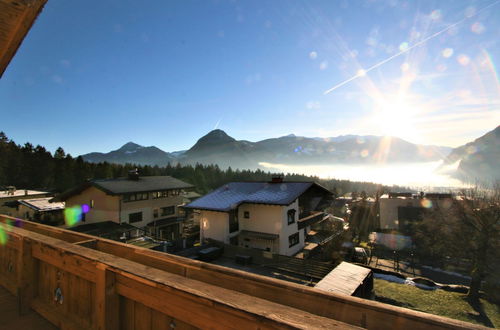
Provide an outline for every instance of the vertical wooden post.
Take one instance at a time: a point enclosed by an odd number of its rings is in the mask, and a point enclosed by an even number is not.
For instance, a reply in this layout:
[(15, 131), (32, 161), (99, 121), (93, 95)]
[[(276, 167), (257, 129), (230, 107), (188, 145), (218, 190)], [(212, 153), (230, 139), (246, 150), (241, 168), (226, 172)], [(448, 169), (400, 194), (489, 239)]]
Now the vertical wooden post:
[(119, 297), (116, 292), (115, 283), (115, 276), (114, 272), (110, 271), (106, 265), (102, 264), (97, 264), (96, 291), (96, 303), (97, 325), (97, 329), (104, 330), (104, 329), (113, 330), (119, 330)]
[(17, 291), (18, 311), (20, 315), (24, 315), (28, 313), (30, 309), (32, 300), (34, 296), (35, 288), (37, 281), (37, 262), (32, 253), (32, 243), (30, 239), (21, 236), (20, 248), (18, 252), (17, 282)]

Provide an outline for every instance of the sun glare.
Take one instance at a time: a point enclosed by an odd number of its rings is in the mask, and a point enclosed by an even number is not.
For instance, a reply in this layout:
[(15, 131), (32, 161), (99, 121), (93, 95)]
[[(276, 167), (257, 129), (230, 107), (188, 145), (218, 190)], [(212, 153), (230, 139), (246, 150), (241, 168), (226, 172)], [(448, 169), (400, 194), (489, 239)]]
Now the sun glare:
[(417, 107), (409, 103), (404, 97), (395, 97), (389, 96), (381, 100), (376, 106), (374, 110), (374, 119), (376, 124), (380, 129), (381, 133), (386, 136), (393, 136), (413, 141), (418, 138), (415, 129), (415, 117), (417, 113)]

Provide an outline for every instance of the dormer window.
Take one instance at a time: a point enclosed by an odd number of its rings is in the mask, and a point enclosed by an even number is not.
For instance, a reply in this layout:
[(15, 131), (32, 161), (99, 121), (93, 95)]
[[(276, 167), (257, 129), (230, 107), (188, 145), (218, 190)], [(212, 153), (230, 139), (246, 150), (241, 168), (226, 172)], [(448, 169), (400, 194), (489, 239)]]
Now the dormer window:
[(287, 217), (288, 225), (295, 223), (295, 218), (296, 210), (294, 209), (289, 209), (287, 213)]

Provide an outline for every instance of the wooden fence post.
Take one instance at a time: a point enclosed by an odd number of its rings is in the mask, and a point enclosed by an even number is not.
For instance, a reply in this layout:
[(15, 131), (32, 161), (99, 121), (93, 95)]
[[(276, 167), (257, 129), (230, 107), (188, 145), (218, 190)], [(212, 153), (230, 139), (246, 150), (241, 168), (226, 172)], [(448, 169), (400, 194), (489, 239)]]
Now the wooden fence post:
[(101, 264), (97, 264), (96, 283), (96, 302), (97, 324), (97, 329), (104, 330), (104, 329), (113, 330), (118, 330), (120, 325), (119, 320), (119, 297), (116, 291), (115, 280), (115, 273), (108, 269), (108, 266)]
[(20, 315), (24, 315), (28, 313), (30, 309), (32, 300), (34, 296), (36, 285), (38, 280), (37, 275), (38, 271), (37, 267), (38, 265), (37, 261), (32, 254), (32, 243), (30, 239), (21, 236), (20, 247), (18, 251), (17, 283), (17, 291), (18, 311)]

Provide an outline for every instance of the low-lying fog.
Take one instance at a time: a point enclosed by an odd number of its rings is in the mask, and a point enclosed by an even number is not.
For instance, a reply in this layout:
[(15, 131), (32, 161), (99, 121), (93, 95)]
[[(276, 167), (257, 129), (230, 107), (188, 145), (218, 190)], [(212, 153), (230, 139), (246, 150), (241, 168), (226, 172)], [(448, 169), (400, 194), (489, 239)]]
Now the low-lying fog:
[[(353, 181), (362, 181), (378, 183), (386, 185), (397, 185), (413, 187), (462, 187), (464, 183), (446, 174), (453, 168), (442, 169), (442, 161), (435, 161), (433, 162), (370, 165), (347, 164), (324, 165), (297, 165), (277, 164), (264, 162), (260, 162), (259, 165), (270, 171), (280, 171), (286, 173), (294, 173), (317, 176), (321, 178), (345, 179)], [(449, 167), (456, 167), (455, 164)]]

